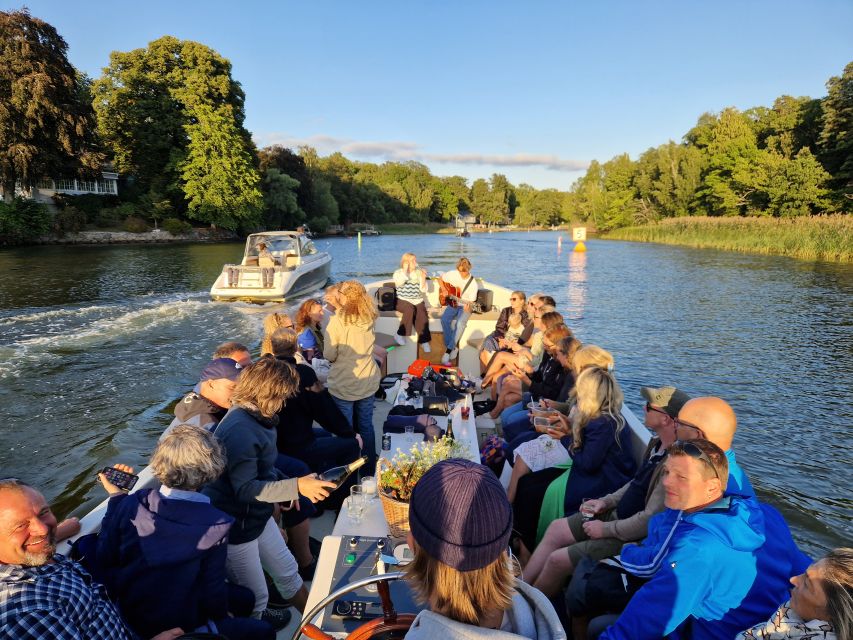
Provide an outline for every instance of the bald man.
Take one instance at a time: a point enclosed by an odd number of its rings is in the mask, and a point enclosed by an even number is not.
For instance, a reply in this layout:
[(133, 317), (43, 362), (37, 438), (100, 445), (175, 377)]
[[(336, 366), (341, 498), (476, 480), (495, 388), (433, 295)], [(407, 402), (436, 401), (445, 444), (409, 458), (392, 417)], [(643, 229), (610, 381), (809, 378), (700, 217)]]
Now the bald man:
[(707, 439), (724, 451), (728, 461), (729, 475), (726, 493), (733, 493), (753, 497), (755, 493), (749, 479), (737, 463), (732, 444), (737, 427), (737, 418), (730, 405), (719, 397), (700, 397), (689, 400), (682, 408), (676, 417), (677, 434), (678, 440), (693, 440), (699, 438)]

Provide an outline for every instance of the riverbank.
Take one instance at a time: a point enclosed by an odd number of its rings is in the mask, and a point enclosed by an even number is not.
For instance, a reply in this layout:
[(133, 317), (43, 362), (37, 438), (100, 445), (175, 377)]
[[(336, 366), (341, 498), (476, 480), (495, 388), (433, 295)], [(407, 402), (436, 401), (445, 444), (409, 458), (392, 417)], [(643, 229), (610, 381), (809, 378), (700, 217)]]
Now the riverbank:
[(202, 243), (235, 241), (241, 239), (235, 232), (216, 229), (193, 229), (190, 233), (174, 235), (167, 231), (160, 229), (138, 233), (123, 231), (83, 231), (76, 233), (68, 233), (61, 236), (56, 235), (42, 236), (32, 240), (27, 244), (50, 245), (94, 245), (117, 244), (153, 244), (176, 243)]
[(785, 218), (768, 218), (760, 217), (738, 218), (687, 217), (666, 219), (653, 224), (616, 229), (600, 236), (604, 239), (622, 240), (680, 245), (696, 248), (710, 248), (749, 253), (780, 255), (809, 260), (822, 260), (846, 263), (853, 262), (853, 215), (834, 215), (828, 216)]

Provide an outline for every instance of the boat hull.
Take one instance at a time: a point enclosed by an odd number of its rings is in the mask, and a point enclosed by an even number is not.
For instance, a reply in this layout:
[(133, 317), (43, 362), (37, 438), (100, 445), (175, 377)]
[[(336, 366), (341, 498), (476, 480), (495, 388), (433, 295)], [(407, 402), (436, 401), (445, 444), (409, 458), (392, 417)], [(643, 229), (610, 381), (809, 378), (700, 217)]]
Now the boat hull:
[(272, 286), (263, 287), (263, 269), (259, 267), (236, 265), (226, 265), (211, 289), (210, 298), (216, 301), (243, 301), (263, 303), (268, 302), (279, 302), (315, 291), (323, 287), (329, 281), (332, 259), (328, 253), (321, 253), (291, 269), (275, 268)]

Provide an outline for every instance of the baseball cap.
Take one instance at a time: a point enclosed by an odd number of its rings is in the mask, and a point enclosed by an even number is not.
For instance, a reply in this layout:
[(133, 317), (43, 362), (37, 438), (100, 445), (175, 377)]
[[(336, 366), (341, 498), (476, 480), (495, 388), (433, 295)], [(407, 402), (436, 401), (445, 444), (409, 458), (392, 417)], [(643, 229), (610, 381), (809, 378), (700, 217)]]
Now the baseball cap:
[(227, 379), (233, 381), (237, 379), (242, 372), (243, 368), (239, 363), (230, 358), (218, 358), (209, 362), (201, 372), (200, 381), (216, 379)]
[(661, 388), (643, 387), (640, 390), (641, 394), (650, 404), (662, 408), (671, 418), (676, 418), (682, 407), (691, 399), (689, 395), (672, 386), (666, 386)]

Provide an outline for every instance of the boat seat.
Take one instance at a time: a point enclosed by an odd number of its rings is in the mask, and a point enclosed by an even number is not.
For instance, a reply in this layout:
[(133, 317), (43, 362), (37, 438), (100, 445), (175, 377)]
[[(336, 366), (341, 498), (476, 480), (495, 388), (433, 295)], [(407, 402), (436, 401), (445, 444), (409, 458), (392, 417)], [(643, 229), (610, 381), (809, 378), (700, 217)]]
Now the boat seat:
[(297, 266), (299, 262), (299, 257), (294, 254), (286, 254), (284, 257), (284, 263), (283, 263), (286, 268), (293, 268)]

